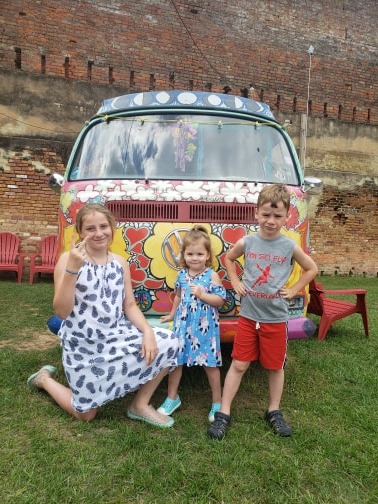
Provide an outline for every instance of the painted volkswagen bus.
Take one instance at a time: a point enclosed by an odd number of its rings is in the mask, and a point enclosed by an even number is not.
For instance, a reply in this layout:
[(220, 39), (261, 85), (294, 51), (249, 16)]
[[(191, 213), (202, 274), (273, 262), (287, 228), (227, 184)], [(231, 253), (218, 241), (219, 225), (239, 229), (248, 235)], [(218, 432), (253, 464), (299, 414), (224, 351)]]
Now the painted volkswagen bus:
[[(233, 290), (225, 269), (224, 258), (227, 251), (240, 237), (257, 231), (256, 206), (258, 194), (265, 184), (284, 183), (291, 192), (290, 218), (283, 232), (296, 241), (305, 251), (309, 252), (308, 204), (310, 192), (321, 192), (321, 180), (304, 178), (294, 146), (284, 127), (276, 121), (267, 104), (238, 96), (208, 92), (170, 90), (130, 94), (105, 100), (95, 116), (88, 121), (76, 140), (64, 176), (52, 175), (49, 186), (60, 192), (59, 225), (60, 250), (67, 250), (70, 246), (77, 210), (89, 201), (106, 205), (116, 217), (117, 229), (112, 250), (128, 259), (138, 305), (152, 324), (159, 325), (161, 316), (170, 311), (175, 280), (179, 269), (180, 249), (183, 235), (196, 223), (204, 223), (210, 234), (215, 257), (214, 267), (227, 290), (227, 299), (220, 309), (221, 342), (231, 342), (236, 328), (240, 300)], [(306, 337), (314, 332), (314, 325), (306, 317), (307, 293), (304, 289), (290, 304), (289, 338)], [(299, 265), (294, 265), (289, 283), (294, 283), (300, 273)], [(243, 271), (242, 259), (238, 264), (240, 276)]]

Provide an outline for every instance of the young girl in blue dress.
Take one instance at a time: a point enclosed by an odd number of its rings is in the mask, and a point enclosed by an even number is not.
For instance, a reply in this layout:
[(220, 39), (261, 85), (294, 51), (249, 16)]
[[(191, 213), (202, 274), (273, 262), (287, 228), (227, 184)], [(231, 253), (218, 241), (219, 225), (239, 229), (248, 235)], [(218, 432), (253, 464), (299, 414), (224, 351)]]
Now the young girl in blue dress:
[(179, 347), (177, 358), (178, 367), (170, 375), (168, 381), (168, 396), (158, 410), (158, 412), (169, 416), (182, 405), (178, 392), (184, 364), (188, 366), (203, 366), (207, 375), (212, 394), (212, 404), (208, 417), (211, 423), (214, 419), (214, 413), (220, 409), (221, 397), (221, 384), (219, 368), (222, 364), (218, 308), (223, 304), (226, 298), (226, 292), (217, 273), (212, 269), (213, 257), (211, 246), (210, 237), (205, 227), (196, 224), (184, 237), (181, 252), (181, 264), (182, 268), (175, 283), (175, 296), (171, 310), (169, 314), (161, 318), (162, 322), (174, 320), (173, 331), (178, 339)]

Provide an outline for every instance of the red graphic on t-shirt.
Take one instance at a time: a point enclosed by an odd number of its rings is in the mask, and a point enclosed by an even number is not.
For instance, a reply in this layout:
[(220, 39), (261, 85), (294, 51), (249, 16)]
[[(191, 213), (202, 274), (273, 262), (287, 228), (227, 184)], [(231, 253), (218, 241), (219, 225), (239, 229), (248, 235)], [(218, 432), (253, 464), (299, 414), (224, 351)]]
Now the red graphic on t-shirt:
[(267, 265), (263, 270), (258, 264), (256, 264), (258, 268), (262, 273), (256, 280), (252, 286), (252, 290), (257, 284), (258, 286), (263, 284), (268, 283), (269, 278), (274, 278), (274, 276), (270, 274), (271, 265)]

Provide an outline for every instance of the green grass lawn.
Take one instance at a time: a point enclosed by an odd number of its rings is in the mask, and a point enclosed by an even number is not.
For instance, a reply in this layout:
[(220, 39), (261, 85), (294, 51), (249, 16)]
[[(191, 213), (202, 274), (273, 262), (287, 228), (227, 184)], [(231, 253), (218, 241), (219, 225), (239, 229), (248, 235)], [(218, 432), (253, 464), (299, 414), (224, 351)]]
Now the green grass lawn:
[[(183, 405), (174, 415), (176, 422), (173, 429), (164, 432), (126, 418), (126, 409), (132, 398), (126, 397), (103, 407), (94, 422), (86, 424), (74, 420), (62, 411), (43, 393), (31, 393), (26, 386), (27, 377), (47, 362), (58, 366), (58, 380), (64, 382), (59, 342), (46, 328), (46, 321), (52, 313), (53, 284), (47, 280), (31, 286), (0, 278), (1, 440), (0, 470), (2, 478), (0, 493), (0, 503), (24, 504), (133, 503), (188, 503), (261, 504), (298, 503), (353, 504), (378, 502), (377, 468), (378, 464), (378, 378), (377, 367), (378, 345), (378, 279), (322, 277), (323, 284), (330, 288), (364, 287), (368, 289), (370, 339), (365, 339), (361, 318), (358, 314), (336, 322), (322, 343), (315, 338), (290, 341), (285, 390), (282, 407), (294, 430), (292, 438), (276, 438), (262, 420), (267, 400), (267, 385), (265, 373), (257, 364), (250, 365), (233, 406), (233, 424), (224, 441), (209, 440), (206, 435), (210, 393), (203, 371), (197, 368), (184, 373), (180, 391)], [(230, 347), (224, 347), (223, 377), (230, 363)], [(163, 400), (166, 390), (164, 382), (153, 399), (156, 406)]]

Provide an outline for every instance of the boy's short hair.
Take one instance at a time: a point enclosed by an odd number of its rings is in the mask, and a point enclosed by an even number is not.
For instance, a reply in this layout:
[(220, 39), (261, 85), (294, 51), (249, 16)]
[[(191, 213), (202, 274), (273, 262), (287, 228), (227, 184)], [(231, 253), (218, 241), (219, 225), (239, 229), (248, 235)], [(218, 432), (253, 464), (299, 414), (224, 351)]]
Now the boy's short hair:
[(272, 184), (264, 187), (261, 191), (258, 197), (257, 204), (257, 208), (258, 208), (266, 203), (270, 203), (273, 208), (276, 208), (279, 202), (282, 201), (286, 210), (289, 211), (290, 207), (290, 193), (284, 185), (280, 184)]

